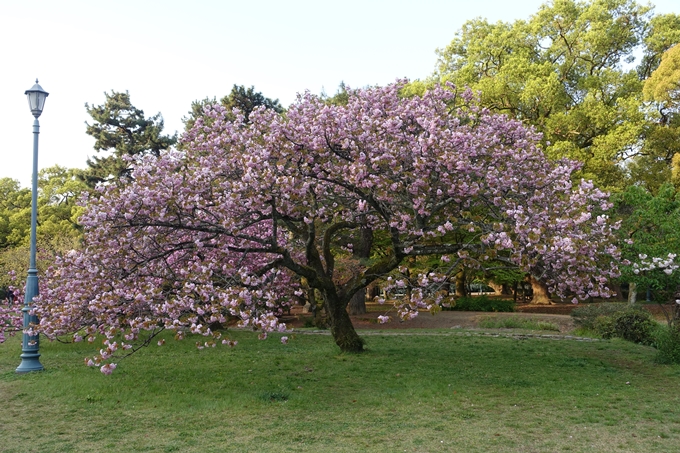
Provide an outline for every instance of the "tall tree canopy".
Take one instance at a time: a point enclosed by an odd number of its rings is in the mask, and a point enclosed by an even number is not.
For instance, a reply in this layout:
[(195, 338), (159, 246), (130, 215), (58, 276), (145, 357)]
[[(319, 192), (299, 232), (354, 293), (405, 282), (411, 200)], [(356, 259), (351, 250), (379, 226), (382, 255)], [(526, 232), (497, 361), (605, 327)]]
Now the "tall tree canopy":
[[(538, 12), (525, 21), (490, 23), (482, 18), (466, 22), (451, 43), (439, 52), (439, 77), (481, 91), (483, 105), (533, 125), (542, 133), (546, 152), (552, 158), (567, 157), (585, 163), (579, 174), (593, 180), (602, 187), (620, 188), (626, 180), (625, 161), (640, 154), (641, 142), (653, 131), (642, 107), (642, 82), (658, 64), (662, 53), (680, 40), (680, 15), (652, 16), (650, 7), (640, 5), (633, 0), (596, 0), (585, 2), (570, 0), (555, 0), (542, 6)], [(636, 70), (631, 64), (638, 49), (642, 50), (643, 58)], [(656, 147), (652, 153), (649, 145), (643, 154), (663, 152)]]
[(645, 82), (644, 89), (645, 100), (649, 102), (650, 114), (655, 120), (654, 124), (650, 131), (646, 145), (643, 149), (646, 153), (643, 162), (648, 165), (640, 165), (638, 171), (640, 175), (638, 179), (647, 181), (645, 186), (655, 193), (659, 186), (670, 178), (676, 188), (680, 188), (680, 45), (676, 45), (664, 53), (660, 64)]
[[(185, 138), (182, 151), (139, 157), (130, 183), (100, 186), (101, 196), (91, 199), (81, 220), (86, 229), (84, 251), (70, 253), (47, 280), (36, 309), (41, 320), (40, 331), (51, 337), (74, 332), (76, 337), (106, 335), (106, 346), (91, 364), (107, 363), (116, 350), (146, 343), (159, 331), (167, 328), (206, 335), (210, 345), (220, 336), (208, 327), (230, 315), (242, 318), (242, 324), (268, 330), (277, 328), (276, 314), (301, 292), (300, 277), (321, 294), (334, 340), (343, 351), (361, 351), (364, 342), (355, 331), (345, 308), (353, 295), (378, 278), (388, 278), (388, 288), (413, 285), (409, 299), (399, 302), (398, 311), (405, 320), (416, 315), (419, 308), (436, 309), (442, 295), (429, 296), (462, 261), (469, 267), (485, 268), (503, 263), (540, 277), (558, 296), (583, 298), (608, 294), (607, 279), (617, 274), (613, 226), (607, 221), (608, 197), (585, 180), (573, 187), (571, 176), (577, 165), (567, 161), (551, 164), (536, 145), (537, 135), (518, 122), (477, 107), (466, 91), (468, 109), (452, 109), (457, 91), (438, 86), (421, 96), (400, 97), (401, 84), (350, 92), (347, 105), (328, 105), (323, 98), (304, 93), (283, 117), (271, 109), (256, 108), (246, 123), (243, 114), (232, 121), (227, 110), (218, 104), (208, 109)], [(383, 241), (383, 257), (367, 264), (353, 254), (346, 233), (368, 227)], [(389, 277), (410, 257), (439, 256), (440, 268), (407, 278)], [(352, 264), (352, 273), (339, 272), (340, 262)]]
[(105, 93), (106, 100), (104, 104), (97, 106), (85, 104), (86, 110), (93, 120), (92, 124), (87, 123), (86, 133), (96, 139), (94, 149), (98, 152), (109, 152), (105, 157), (94, 156), (88, 159), (87, 163), (89, 168), (82, 174), (82, 178), (93, 188), (97, 183), (112, 179), (127, 178), (131, 175), (130, 164), (125, 160), (125, 156), (136, 156), (150, 154), (157, 156), (164, 150), (168, 149), (176, 143), (176, 136), (162, 135), (164, 123), (160, 113), (148, 118), (144, 117), (144, 112), (131, 104), (129, 93), (112, 91), (111, 94)]

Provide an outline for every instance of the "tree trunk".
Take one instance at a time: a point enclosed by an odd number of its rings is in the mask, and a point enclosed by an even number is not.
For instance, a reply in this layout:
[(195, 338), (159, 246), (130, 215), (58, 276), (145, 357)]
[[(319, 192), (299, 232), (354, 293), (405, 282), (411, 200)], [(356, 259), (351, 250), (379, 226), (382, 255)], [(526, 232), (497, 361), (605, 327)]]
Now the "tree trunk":
[(632, 282), (630, 284), (629, 282), (628, 302), (631, 305), (636, 303), (637, 299), (637, 291), (636, 284)]
[[(359, 231), (359, 238), (355, 242), (353, 249), (353, 257), (361, 261), (370, 258), (370, 253), (372, 248), (373, 238), (373, 234), (372, 229), (366, 226), (362, 226)], [(354, 294), (349, 303), (349, 313), (352, 315), (366, 314), (366, 307), (365, 303), (366, 299), (366, 290), (361, 290)]]
[(503, 285), (495, 283), (496, 282), (490, 281), (486, 283), (489, 286), (494, 290), (494, 295), (499, 296), (503, 294)]
[(376, 297), (380, 296), (380, 287), (377, 282), (378, 281), (374, 281), (367, 287), (368, 297), (368, 301), (373, 301)]
[(533, 297), (530, 303), (540, 305), (547, 305), (552, 304), (549, 294), (547, 286), (543, 283), (531, 276), (531, 274), (528, 278), (532, 288)]
[(338, 298), (333, 294), (324, 293), (325, 304), (330, 330), (335, 342), (340, 348), (342, 352), (363, 352), (364, 340), (359, 337), (353, 326), (349, 315), (344, 304), (341, 304)]
[(365, 302), (366, 296), (366, 290), (360, 290), (350, 299), (349, 304), (349, 315), (360, 315), (366, 313), (366, 306)]
[(466, 297), (467, 295), (466, 280), (465, 270), (461, 269), (457, 274), (456, 272), (455, 278), (456, 296), (461, 297)]

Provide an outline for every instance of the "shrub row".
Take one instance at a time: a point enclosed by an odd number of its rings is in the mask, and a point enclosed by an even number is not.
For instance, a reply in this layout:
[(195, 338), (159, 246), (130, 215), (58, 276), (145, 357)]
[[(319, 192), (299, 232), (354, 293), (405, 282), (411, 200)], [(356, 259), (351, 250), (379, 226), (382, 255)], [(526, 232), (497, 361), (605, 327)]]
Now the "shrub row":
[(592, 330), (603, 338), (607, 339), (616, 337), (637, 343), (650, 345), (655, 343), (655, 336), (658, 325), (653, 319), (649, 312), (638, 306), (634, 306), (624, 303), (604, 303), (602, 304), (584, 305), (573, 310), (571, 314), (576, 326)]
[(623, 303), (605, 303), (601, 304), (586, 305), (573, 310), (572, 316), (576, 325), (593, 331), (603, 338), (611, 338), (616, 337), (635, 342), (654, 346), (657, 350), (657, 362), (667, 364), (680, 364), (680, 326), (676, 324), (672, 326), (662, 325), (654, 321), (650, 313), (639, 306), (633, 306)]
[(443, 310), (470, 311), (495, 312), (515, 312), (515, 303), (511, 300), (507, 300), (492, 298), (483, 295), (481, 296), (468, 296), (459, 298), (455, 300), (455, 304), (451, 307), (444, 307)]

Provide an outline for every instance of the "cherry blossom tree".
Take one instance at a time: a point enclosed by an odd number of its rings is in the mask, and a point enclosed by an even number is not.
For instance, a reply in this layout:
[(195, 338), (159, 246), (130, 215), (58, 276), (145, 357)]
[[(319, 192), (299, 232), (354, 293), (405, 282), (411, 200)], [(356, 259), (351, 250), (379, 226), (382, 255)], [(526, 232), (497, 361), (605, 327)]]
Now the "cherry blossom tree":
[[(261, 108), (234, 121), (221, 105), (210, 106), (183, 139), (182, 150), (134, 158), (133, 180), (128, 183), (103, 185), (89, 200), (81, 221), (85, 229), (84, 249), (68, 254), (49, 274), (35, 309), (41, 321), (36, 330), (51, 338), (68, 334), (76, 341), (105, 336), (104, 348), (88, 362), (109, 374), (115, 367), (113, 357), (150, 343), (161, 330), (174, 329), (179, 339), (189, 332), (206, 336), (199, 347), (233, 343), (213, 328), (230, 317), (239, 317), (241, 325), (267, 331), (283, 329), (276, 316), (304, 291), (301, 281), (321, 294), (333, 338), (342, 351), (361, 351), (364, 343), (354, 329), (346, 309), (353, 295), (378, 279), (387, 279), (387, 289), (410, 286), (410, 298), (398, 300), (395, 313), (407, 320), (425, 308), (435, 312), (443, 296), (435, 290), (461, 265), (483, 269), (501, 266), (517, 267), (543, 281), (557, 296), (577, 299), (609, 295), (608, 280), (617, 275), (614, 229), (605, 212), (610, 208), (607, 195), (585, 180), (575, 185), (570, 178), (577, 165), (570, 161), (549, 162), (537, 146), (539, 136), (521, 123), (478, 107), (471, 94), (448, 86), (437, 87), (421, 96), (405, 97), (399, 95), (403, 82), (384, 87), (348, 91), (347, 105), (330, 105), (311, 93), (301, 94), (285, 115)], [(382, 250), (370, 260), (358, 260), (348, 236), (369, 227), (380, 240)], [(406, 277), (399, 272), (408, 257), (439, 256), (441, 264), (434, 270)]]

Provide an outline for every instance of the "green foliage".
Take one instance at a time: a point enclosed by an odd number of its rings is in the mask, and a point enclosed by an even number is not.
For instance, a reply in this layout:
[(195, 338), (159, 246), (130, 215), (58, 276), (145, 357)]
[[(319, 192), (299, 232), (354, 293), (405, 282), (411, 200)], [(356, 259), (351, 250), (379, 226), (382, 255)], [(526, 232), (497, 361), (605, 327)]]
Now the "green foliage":
[(614, 338), (621, 338), (635, 343), (650, 344), (654, 342), (654, 334), (658, 325), (653, 319), (650, 312), (638, 306), (621, 303), (603, 303), (580, 306), (573, 310), (571, 314), (574, 320), (575, 325), (592, 330), (605, 339)]
[(202, 100), (192, 102), (191, 109), (187, 117), (182, 118), (185, 125), (185, 130), (191, 129), (198, 118), (202, 118), (206, 121), (210, 120), (204, 116), (203, 110), (208, 105), (219, 104), (228, 110), (227, 118), (232, 121), (237, 117), (230, 112), (237, 107), (244, 116), (246, 122), (249, 122), (249, 115), (258, 107), (263, 107), (267, 109), (271, 109), (282, 114), (285, 110), (281, 105), (278, 99), (273, 100), (264, 96), (261, 92), (256, 92), (254, 86), (248, 88), (234, 84), (230, 93), (222, 98), (219, 102), (214, 98), (206, 98)]
[(582, 327), (593, 330), (596, 330), (595, 326), (597, 318), (601, 317), (610, 318), (626, 310), (629, 305), (624, 303), (605, 302), (607, 303), (589, 304), (582, 304), (575, 308), (571, 313), (575, 326)]
[(680, 364), (680, 328), (676, 325), (671, 326), (659, 326), (656, 331), (654, 341), (654, 345), (657, 350), (656, 362), (664, 364)]
[(455, 300), (455, 305), (449, 308), (444, 308), (444, 310), (469, 311), (494, 312), (515, 312), (515, 303), (511, 300), (497, 299), (482, 295), (483, 296), (471, 296), (461, 297)]
[(629, 309), (615, 317), (614, 322), (614, 327), (617, 337), (636, 343), (645, 344), (651, 344), (653, 341), (653, 335), (657, 324), (652, 318), (651, 314), (647, 310)]
[(91, 187), (101, 182), (130, 177), (131, 171), (129, 164), (123, 157), (150, 154), (158, 155), (175, 144), (177, 140), (176, 135), (170, 136), (162, 134), (164, 123), (160, 113), (146, 119), (143, 111), (133, 106), (128, 92), (119, 92), (113, 91), (105, 94), (105, 103), (98, 106), (85, 104), (87, 112), (93, 119), (93, 124), (87, 123), (86, 133), (96, 139), (94, 149), (99, 152), (109, 152), (105, 157), (94, 156), (87, 161), (88, 169), (81, 174), (81, 178)]
[[(602, 187), (621, 188), (626, 179), (626, 169), (622, 164), (641, 151), (640, 142), (653, 128), (654, 120), (648, 117), (642, 106), (643, 73), (647, 74), (658, 65), (660, 54), (680, 39), (676, 24), (680, 23), (680, 17), (675, 15), (652, 16), (650, 7), (641, 5), (633, 0), (595, 0), (584, 2), (573, 0), (559, 0), (543, 4), (537, 13), (523, 21), (490, 23), (482, 18), (467, 21), (450, 44), (439, 52), (438, 78), (479, 91), (483, 104), (493, 110), (505, 113), (533, 125), (542, 134), (547, 154), (554, 158), (568, 157), (585, 163), (580, 176), (592, 179)], [(633, 62), (635, 53), (641, 48), (644, 58), (637, 70), (624, 68), (623, 62)], [(641, 155), (662, 154), (664, 149), (649, 146)]]
[[(58, 166), (41, 169), (38, 176), (38, 220), (37, 233), (38, 239), (49, 240), (55, 237), (80, 237), (80, 228), (78, 224), (78, 218), (83, 209), (76, 205), (76, 201), (87, 188), (85, 184), (77, 178), (78, 170), (68, 169)], [(19, 182), (8, 178), (2, 178), (0, 182), (0, 248), (28, 245), (30, 238), (31, 206), (31, 189), (20, 188)]]
[[(81, 235), (81, 229), (77, 221), (84, 208), (76, 206), (76, 201), (87, 188), (84, 182), (76, 177), (78, 170), (55, 166), (40, 170), (38, 177), (38, 214), (37, 237), (38, 267), (40, 272), (53, 263), (57, 255), (79, 247)], [(4, 177), (0, 182), (0, 287), (10, 285), (18, 285), (22, 282), (11, 280), (9, 274), (12, 270), (22, 281), (28, 268), (31, 213), (31, 190), (20, 188), (19, 182)]]
[(0, 249), (18, 245), (26, 242), (30, 231), (30, 214), (31, 194), (30, 189), (21, 189), (19, 181), (9, 178), (2, 178), (0, 181)]
[(680, 109), (680, 45), (676, 45), (664, 53), (661, 62), (658, 67), (646, 81), (643, 90), (646, 100), (670, 104), (666, 107), (674, 110)]
[(599, 316), (594, 319), (593, 328), (594, 332), (604, 339), (610, 339), (616, 337), (615, 318), (607, 316)]
[(622, 222), (619, 230), (622, 257), (632, 263), (621, 265), (621, 281), (635, 283), (640, 291), (650, 288), (658, 301), (664, 303), (668, 301), (671, 294), (680, 283), (680, 273), (667, 274), (658, 269), (653, 271), (636, 273), (632, 264), (640, 261), (640, 255), (663, 258), (670, 253), (680, 254), (680, 202), (675, 188), (669, 182), (660, 187), (656, 196), (640, 186), (630, 186), (623, 192), (613, 197), (616, 212)]
[(347, 87), (343, 80), (340, 84), (336, 92), (333, 96), (328, 96), (323, 92), (321, 96), (325, 99), (328, 104), (333, 105), (347, 105), (349, 98), (349, 93)]

